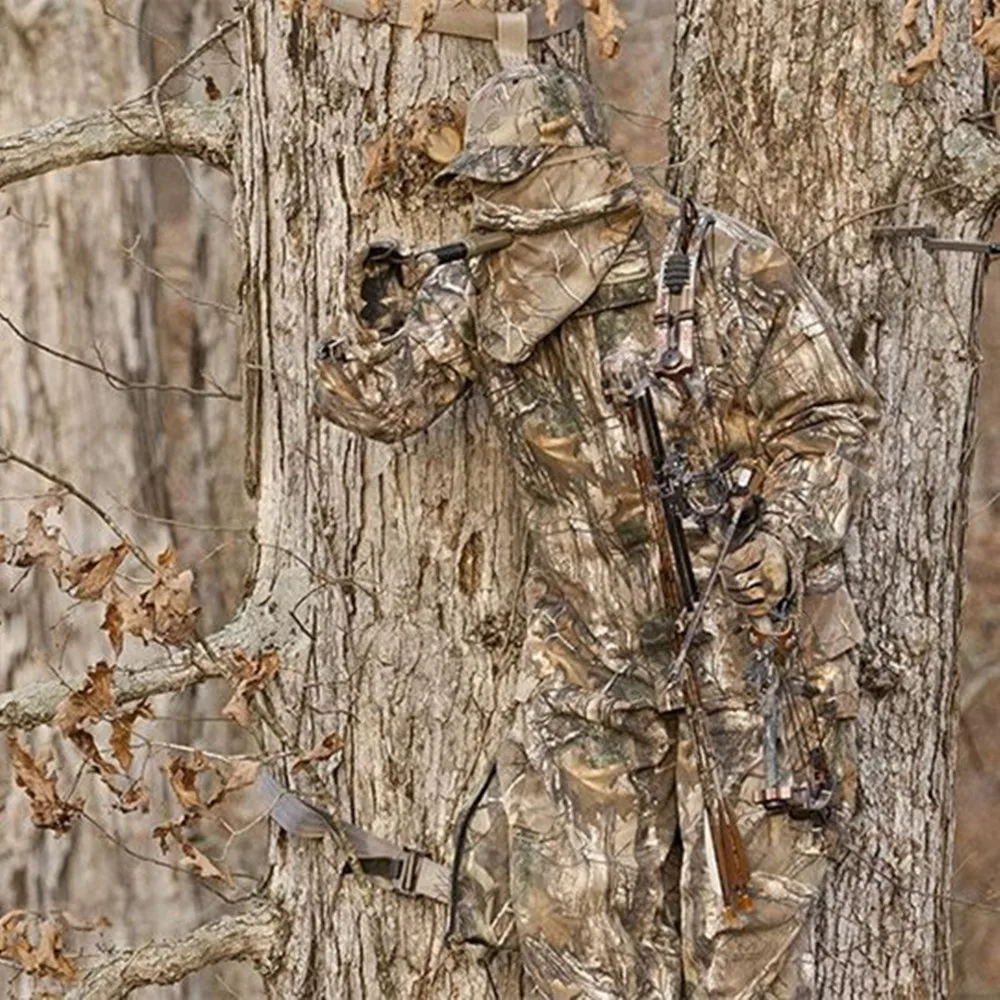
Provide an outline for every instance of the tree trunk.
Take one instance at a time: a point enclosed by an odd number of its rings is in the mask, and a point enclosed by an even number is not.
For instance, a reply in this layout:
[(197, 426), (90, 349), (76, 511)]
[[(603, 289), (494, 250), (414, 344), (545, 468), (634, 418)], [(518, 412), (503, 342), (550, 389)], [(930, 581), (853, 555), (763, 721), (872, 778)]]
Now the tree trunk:
[[(873, 226), (930, 224), (952, 239), (977, 239), (988, 227), (987, 161), (965, 167), (989, 141), (960, 120), (983, 103), (983, 63), (966, 36), (967, 5), (956, 1), (940, 4), (949, 29), (940, 62), (923, 81), (905, 89), (892, 80), (905, 59), (892, 44), (898, 18), (885, 6), (852, 1), (810, 6), (787, 0), (766, 4), (680, 0), (678, 14), (674, 106), (676, 188), (758, 225), (790, 250), (832, 304), (854, 355), (872, 378), (885, 404), (878, 464), (866, 504), (849, 549), (849, 576), (869, 635), (860, 666), (870, 689), (891, 691), (864, 697), (859, 722), (860, 808), (823, 902), (819, 973), (825, 997), (938, 997), (947, 995), (955, 742), (954, 689), (961, 560), (976, 357), (974, 338), (982, 260), (966, 253), (927, 253), (917, 241), (874, 242)], [(917, 26), (925, 41), (931, 30), (921, 13)]]
[[(422, 110), (459, 129), (463, 101), (497, 66), (489, 44), (333, 19), (325, 11), (315, 23), (304, 10), (289, 17), (278, 5), (257, 4), (245, 24), (246, 114), (239, 202), (247, 250), (246, 332), (261, 366), (259, 385), (260, 427), (259, 573), (253, 601), (264, 602), (301, 565), (308, 566), (310, 595), (297, 610), (304, 640), (298, 656), (284, 660), (278, 715), (289, 747), (304, 750), (332, 731), (345, 739), (343, 761), (331, 780), (333, 814), (439, 858), (449, 857), (455, 823), (486, 768), (512, 694), (522, 625), (518, 615), (518, 584), (526, 554), (508, 468), (481, 399), (472, 395), (425, 433), (397, 447), (377, 444), (317, 421), (311, 414), (312, 351), (342, 308), (346, 256), (379, 233), (395, 235), (411, 245), (444, 241), (465, 229), (464, 205), (453, 193), (424, 188), (438, 164), (401, 131), (381, 177), (370, 167), (373, 146), (401, 123), (415, 123)], [(294, 929), (279, 973), (268, 983), (273, 996), (483, 997), (489, 991), (481, 972), (443, 949), (444, 908), (376, 890), (337, 875), (343, 857), (329, 842), (325, 848), (278, 842), (272, 892), (290, 911)], [(500, 995), (519, 995), (511, 980)]]

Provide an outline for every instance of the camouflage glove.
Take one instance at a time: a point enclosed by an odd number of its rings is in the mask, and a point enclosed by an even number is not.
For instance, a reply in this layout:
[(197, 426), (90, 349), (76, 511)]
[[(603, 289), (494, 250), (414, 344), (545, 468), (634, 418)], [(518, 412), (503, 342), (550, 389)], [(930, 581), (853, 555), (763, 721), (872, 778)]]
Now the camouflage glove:
[(765, 532), (758, 531), (745, 543), (727, 556), (721, 568), (722, 581), (733, 602), (750, 617), (763, 617), (768, 615), (787, 594), (791, 580), (791, 576), (785, 546), (775, 537)]
[(432, 268), (423, 258), (412, 258), (402, 245), (392, 240), (380, 240), (370, 244), (353, 258), (349, 266), (348, 289), (352, 310), (361, 324), (384, 338), (395, 332), (405, 321), (412, 305), (416, 290)]

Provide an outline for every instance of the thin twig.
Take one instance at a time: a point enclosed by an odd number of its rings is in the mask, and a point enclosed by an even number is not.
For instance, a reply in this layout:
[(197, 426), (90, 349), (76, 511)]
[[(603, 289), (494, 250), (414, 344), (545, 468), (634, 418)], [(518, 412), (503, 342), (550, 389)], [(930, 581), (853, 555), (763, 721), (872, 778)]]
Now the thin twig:
[(101, 506), (66, 479), (0, 445), (0, 463), (11, 461), (36, 473), (61, 488), (84, 504), (103, 520), (117, 537), (128, 546), (130, 551), (146, 569), (155, 575), (158, 571), (156, 564), (131, 537)]
[(163, 88), (170, 80), (196, 60), (208, 49), (239, 25), (241, 19), (237, 17), (221, 21), (214, 31), (169, 68), (146, 90), (118, 107), (122, 107), (149, 99), (155, 111), (160, 127), (160, 135), (165, 139), (167, 135), (166, 122), (162, 112), (161, 97)]
[(816, 249), (844, 229), (866, 218), (901, 208), (959, 186), (957, 181), (931, 189), (913, 197), (894, 203), (872, 207), (848, 217), (842, 221), (824, 235), (805, 248), (795, 260), (798, 265)]
[(166, 383), (145, 383), (133, 382), (110, 370), (96, 345), (95, 350), (101, 363), (97, 365), (76, 356), (63, 352), (29, 336), (14, 323), (7, 315), (0, 311), (0, 320), (22, 341), (51, 356), (103, 376), (110, 386), (117, 391), (151, 391), (178, 392), (198, 397), (223, 398), (233, 401), (238, 401), (242, 398), (240, 394), (229, 392), (221, 388), (213, 389), (203, 389)]

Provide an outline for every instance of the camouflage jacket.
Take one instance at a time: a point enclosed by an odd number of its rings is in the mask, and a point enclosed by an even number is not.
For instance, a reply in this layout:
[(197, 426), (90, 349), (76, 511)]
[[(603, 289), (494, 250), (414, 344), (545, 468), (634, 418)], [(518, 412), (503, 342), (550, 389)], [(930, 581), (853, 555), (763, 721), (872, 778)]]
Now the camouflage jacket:
[[(592, 295), (551, 329), (519, 323), (497, 307), (497, 280), (513, 268), (501, 252), (489, 260), (440, 266), (389, 324), (357, 320), (341, 331), (333, 356), (318, 365), (317, 408), (330, 420), (382, 441), (398, 440), (427, 426), (473, 382), (480, 386), (509, 443), (532, 540), (532, 565), (527, 593), (533, 628), (571, 630), (573, 652), (598, 662), (624, 702), (672, 710), (684, 704), (679, 685), (667, 683), (674, 630), (662, 598), (648, 491), (641, 485), (635, 429), (602, 389), (602, 365), (615, 351), (652, 352), (653, 275), (663, 246), (673, 240), (679, 205), (665, 196), (647, 193), (644, 206), (616, 203), (613, 259)], [(728, 453), (763, 468), (763, 528), (783, 541), (796, 580), (802, 661), (831, 712), (847, 717), (855, 712), (856, 688), (849, 652), (861, 639), (860, 625), (843, 582), (839, 553), (869, 461), (878, 400), (839, 340), (825, 306), (785, 253), (768, 238), (715, 212), (698, 273), (695, 354), (700, 392), (692, 393), (667, 380), (650, 383), (666, 441), (682, 441), (695, 468), (707, 469)], [(697, 646), (706, 707), (751, 706), (757, 698), (743, 673), (750, 651), (746, 624), (721, 590), (709, 602), (704, 625), (714, 640)], [(718, 547), (694, 522), (685, 524), (696, 574), (704, 583)], [(544, 303), (546, 294), (520, 275), (528, 296)], [(565, 298), (565, 283), (549, 273), (550, 286)], [(505, 289), (516, 297), (516, 280)]]

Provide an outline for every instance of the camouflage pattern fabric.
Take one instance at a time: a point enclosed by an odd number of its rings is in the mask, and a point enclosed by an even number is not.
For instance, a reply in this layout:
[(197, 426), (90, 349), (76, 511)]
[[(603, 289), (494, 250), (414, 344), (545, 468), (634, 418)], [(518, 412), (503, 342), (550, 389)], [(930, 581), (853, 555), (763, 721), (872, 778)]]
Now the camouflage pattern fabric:
[[(789, 664), (786, 712), (809, 720), (810, 738), (824, 742), (840, 780), (840, 815), (849, 815), (853, 784), (849, 736), (857, 699), (852, 652), (862, 637), (838, 554), (865, 476), (878, 401), (843, 347), (817, 294), (774, 243), (730, 218), (715, 214), (697, 279), (696, 377), (685, 385), (655, 378), (650, 264), (674, 238), (679, 205), (659, 193), (645, 193), (642, 223), (624, 238), (623, 165), (602, 175), (613, 180), (595, 193), (592, 172), (564, 170), (558, 199), (548, 194), (545, 168), (522, 177), (513, 196), (485, 183), (478, 193), (491, 212), (507, 210), (517, 241), (490, 260), (441, 267), (424, 282), (401, 326), (388, 332), (345, 321), (317, 364), (318, 411), (336, 423), (390, 441), (425, 428), (474, 380), (507, 434), (533, 547), (526, 592), (529, 624), (513, 726), (498, 753), (496, 775), (467, 825), (457, 866), (459, 896), (453, 917), (455, 936), (495, 946), (518, 945), (537, 996), (552, 998), (807, 998), (812, 995), (811, 904), (823, 880), (831, 832), (817, 834), (805, 822), (766, 814), (753, 798), (763, 784), (761, 699), (748, 618), (721, 587), (707, 603), (703, 638), (688, 658), (701, 683), (717, 770), (749, 848), (755, 909), (729, 917), (722, 910), (686, 718), (682, 680), (673, 673), (674, 623), (660, 596), (660, 555), (653, 536), (655, 503), (640, 475), (642, 444), (627, 409), (614, 404), (614, 381), (638, 372), (650, 387), (665, 441), (682, 444), (694, 470), (708, 470), (730, 453), (762, 470), (760, 530), (779, 543), (794, 595), (798, 651)], [(565, 296), (560, 273), (544, 268), (546, 239), (556, 246), (594, 224), (585, 205), (596, 197), (615, 205), (605, 244), (592, 235), (584, 258), (595, 292), (552, 329), (553, 314), (537, 316), (515, 302), (515, 283), (491, 301), (491, 285), (529, 268), (503, 261), (523, 241), (533, 246), (532, 297)], [(696, 576), (703, 587), (718, 552), (718, 538), (698, 520), (684, 524)], [(548, 211), (559, 204), (569, 219), (561, 229)]]
[(558, 148), (602, 147), (607, 145), (607, 129), (590, 87), (579, 77), (558, 67), (527, 64), (506, 69), (492, 77), (471, 99), (467, 111), (463, 150), (436, 177), (438, 184), (459, 176), (491, 183), (510, 183), (535, 169)]

